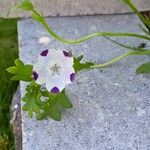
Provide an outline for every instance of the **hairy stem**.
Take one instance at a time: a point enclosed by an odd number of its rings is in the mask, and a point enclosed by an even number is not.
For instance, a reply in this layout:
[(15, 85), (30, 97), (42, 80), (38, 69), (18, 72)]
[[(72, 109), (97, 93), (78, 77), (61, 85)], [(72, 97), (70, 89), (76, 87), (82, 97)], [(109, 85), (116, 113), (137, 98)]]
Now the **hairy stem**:
[(77, 44), (91, 39), (95, 37), (102, 36), (113, 36), (128, 37), (134, 37), (144, 39), (149, 41), (150, 40), (150, 36), (141, 35), (133, 33), (127, 33), (117, 32), (119, 33), (111, 32), (100, 32), (94, 33), (90, 35), (88, 35), (82, 38), (74, 40), (70, 39), (67, 39), (63, 37), (58, 35), (58, 34), (53, 31), (46, 21), (43, 16), (42, 16), (35, 10), (33, 10), (33, 14), (34, 13), (38, 16), (39, 16), (41, 20), (39, 21), (38, 21), (47, 31), (51, 36), (60, 41), (67, 44)]
[(142, 38), (140, 39), (150, 40), (150, 37), (142, 35), (131, 33), (124, 33), (120, 32), (116, 33), (112, 32), (100, 32), (94, 33), (90, 35), (84, 37), (76, 40), (73, 40), (67, 39), (58, 35), (50, 28), (48, 24), (44, 21), (45, 22), (41, 22), (41, 23), (46, 30), (47, 30), (49, 34), (58, 40), (64, 43), (69, 44), (77, 44), (91, 39), (95, 37), (102, 36), (118, 36), (131, 37)]
[(118, 61), (121, 60), (126, 57), (134, 55), (150, 55), (150, 51), (140, 51), (142, 52), (138, 51), (131, 51), (133, 52), (129, 52), (115, 58), (107, 62), (102, 64), (98, 64), (91, 66), (92, 69), (97, 68), (101, 68), (106, 67), (113, 64)]

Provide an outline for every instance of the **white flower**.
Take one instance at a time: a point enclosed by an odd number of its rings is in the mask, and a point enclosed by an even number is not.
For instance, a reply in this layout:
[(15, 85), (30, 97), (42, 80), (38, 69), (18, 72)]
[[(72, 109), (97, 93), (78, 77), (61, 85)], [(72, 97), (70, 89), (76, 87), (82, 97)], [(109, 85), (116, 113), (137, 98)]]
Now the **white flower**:
[(33, 77), (37, 84), (41, 85), (46, 84), (46, 86), (47, 90), (53, 93), (58, 93), (62, 91), (65, 87), (65, 86), (73, 81), (75, 77), (75, 72), (73, 66), (73, 57), (70, 56), (68, 52), (64, 51), (57, 50), (44, 50), (40, 55), (37, 62), (33, 67)]

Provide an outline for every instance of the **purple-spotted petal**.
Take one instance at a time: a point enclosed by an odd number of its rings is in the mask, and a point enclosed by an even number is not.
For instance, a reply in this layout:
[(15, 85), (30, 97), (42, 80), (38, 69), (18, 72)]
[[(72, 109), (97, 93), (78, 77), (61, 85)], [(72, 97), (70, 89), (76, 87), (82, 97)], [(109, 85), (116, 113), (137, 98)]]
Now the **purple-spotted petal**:
[(55, 94), (60, 92), (58, 88), (59, 87), (53, 87), (51, 90), (52, 93), (56, 93)]
[(73, 74), (70, 74), (70, 80), (72, 83), (75, 79), (75, 73), (71, 73)]
[(45, 57), (45, 55), (46, 57), (49, 51), (47, 49), (43, 51), (42, 51), (40, 55)]
[(70, 53), (69, 52), (63, 51), (64, 56), (66, 57), (70, 57)]
[[(67, 85), (72, 82), (75, 78), (75, 75), (73, 65), (73, 58), (70, 52), (57, 50), (50, 49), (52, 50), (50, 50), (47, 49), (42, 52), (41, 53), (36, 64), (34, 64), (33, 70), (37, 72), (39, 74), (34, 73), (34, 78), (36, 81), (36, 83), (40, 85), (45, 84), (48, 91), (56, 94), (61, 92), (65, 87)], [(50, 56), (49, 54), (50, 52)]]
[(33, 71), (33, 79), (36, 81), (38, 79), (38, 75), (37, 72)]

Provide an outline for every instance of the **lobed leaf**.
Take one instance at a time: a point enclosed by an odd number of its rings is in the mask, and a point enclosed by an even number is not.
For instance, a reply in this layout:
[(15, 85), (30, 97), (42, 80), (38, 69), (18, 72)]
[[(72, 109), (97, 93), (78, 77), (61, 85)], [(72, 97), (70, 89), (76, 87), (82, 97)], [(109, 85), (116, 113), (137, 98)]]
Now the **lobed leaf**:
[(70, 101), (66, 95), (65, 92), (65, 91), (64, 89), (61, 93), (57, 94), (53, 94), (47, 91), (42, 92), (42, 95), (48, 97), (49, 97), (46, 102), (45, 102), (41, 108), (43, 111), (42, 113), (38, 113), (36, 116), (36, 118), (40, 120), (48, 116), (56, 121), (60, 121), (61, 119), (61, 113), (62, 109), (68, 109), (73, 107), (72, 103)]
[(32, 81), (32, 70), (33, 66), (28, 64), (26, 66), (21, 60), (17, 59), (15, 61), (15, 65), (17, 66), (10, 67), (7, 69), (6, 70), (10, 73), (14, 75), (11, 79), (11, 80), (15, 80), (28, 81), (26, 82)]
[(137, 68), (136, 72), (137, 74), (144, 73), (150, 73), (150, 62), (146, 63), (142, 65), (138, 68)]
[(33, 117), (33, 113), (40, 113), (41, 108), (40, 107), (39, 101), (42, 101), (40, 100), (41, 98), (40, 87), (36, 84), (33, 82), (31, 82), (27, 87), (26, 89), (27, 93), (25, 95), (22, 99), (23, 102), (25, 102), (24, 106), (22, 108), (23, 111), (27, 111), (29, 115), (29, 117), (33, 118), (31, 117)]
[(90, 67), (94, 65), (94, 63), (90, 62), (83, 63), (79, 62), (82, 60), (83, 56), (82, 54), (81, 56), (80, 56), (76, 58), (74, 58), (74, 65), (73, 66), (76, 73), (81, 70), (85, 69), (89, 69)]
[(65, 90), (64, 90), (59, 94), (58, 94), (56, 98), (58, 103), (60, 106), (61, 107), (65, 109), (71, 108), (74, 106), (72, 104), (66, 95)]

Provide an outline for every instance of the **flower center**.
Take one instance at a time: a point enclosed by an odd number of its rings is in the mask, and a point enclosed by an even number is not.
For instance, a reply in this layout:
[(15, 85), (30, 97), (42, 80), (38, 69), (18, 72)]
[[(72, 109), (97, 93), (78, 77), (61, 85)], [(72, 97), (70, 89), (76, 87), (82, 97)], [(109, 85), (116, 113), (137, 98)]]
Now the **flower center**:
[(60, 72), (60, 66), (59, 66), (56, 64), (55, 64), (51, 67), (50, 68), (51, 72), (52, 70), (52, 75), (54, 75), (58, 74), (59, 76)]

